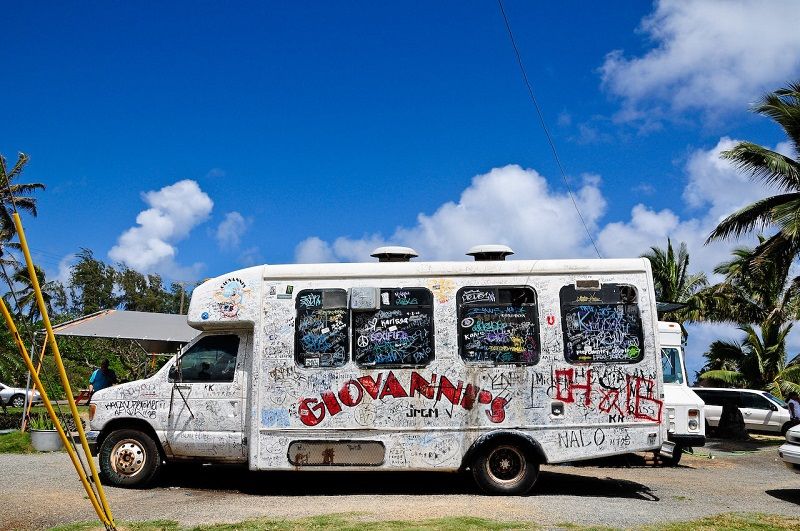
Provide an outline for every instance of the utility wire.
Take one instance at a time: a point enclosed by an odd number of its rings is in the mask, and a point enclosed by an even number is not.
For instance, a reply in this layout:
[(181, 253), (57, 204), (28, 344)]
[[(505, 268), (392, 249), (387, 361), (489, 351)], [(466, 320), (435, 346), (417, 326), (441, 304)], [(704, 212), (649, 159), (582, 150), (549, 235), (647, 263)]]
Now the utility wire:
[(514, 50), (519, 67), (530, 98), (536, 110), (541, 125), (551, 149), (562, 178), (567, 188), (568, 194), (571, 200), (589, 239), (598, 257), (602, 258), (601, 254), (575, 199), (572, 188), (566, 173), (559, 157), (553, 140), (546, 125), (544, 118), (528, 77), (506, 13), (503, 4), (502, 0), (498, 0), (498, 4), (512, 45)]

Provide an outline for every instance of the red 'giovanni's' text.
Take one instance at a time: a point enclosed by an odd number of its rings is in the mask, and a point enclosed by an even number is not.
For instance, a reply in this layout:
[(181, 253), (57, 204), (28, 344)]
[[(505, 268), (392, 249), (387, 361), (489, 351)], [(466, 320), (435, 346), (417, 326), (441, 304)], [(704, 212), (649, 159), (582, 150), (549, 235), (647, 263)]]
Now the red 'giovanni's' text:
[(502, 423), (506, 417), (505, 408), (509, 399), (499, 396), (493, 396), (491, 392), (460, 380), (454, 385), (447, 377), (432, 374), (429, 381), (416, 372), (412, 372), (407, 390), (391, 371), (386, 374), (380, 372), (375, 379), (373, 376), (363, 376), (345, 381), (337, 393), (330, 391), (323, 391), (319, 398), (302, 398), (299, 402), (299, 418), (305, 425), (314, 426), (322, 422), (327, 415), (334, 416), (342, 412), (344, 407), (357, 407), (365, 398), (365, 394), (375, 400), (383, 400), (387, 397), (402, 398), (418, 396), (438, 402), (444, 398), (452, 404), (471, 411), (477, 404), (487, 405), (484, 412), (492, 423)]

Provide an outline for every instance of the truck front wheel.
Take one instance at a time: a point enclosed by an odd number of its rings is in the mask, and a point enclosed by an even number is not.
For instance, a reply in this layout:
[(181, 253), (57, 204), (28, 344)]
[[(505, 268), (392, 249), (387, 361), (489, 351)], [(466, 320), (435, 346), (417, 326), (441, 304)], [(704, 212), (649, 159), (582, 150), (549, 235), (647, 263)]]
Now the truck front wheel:
[(101, 446), (99, 454), (99, 459), (101, 471), (105, 480), (111, 485), (119, 487), (144, 487), (155, 479), (161, 469), (161, 457), (158, 447), (151, 437), (137, 430), (129, 429), (124, 429), (113, 432), (106, 437)]

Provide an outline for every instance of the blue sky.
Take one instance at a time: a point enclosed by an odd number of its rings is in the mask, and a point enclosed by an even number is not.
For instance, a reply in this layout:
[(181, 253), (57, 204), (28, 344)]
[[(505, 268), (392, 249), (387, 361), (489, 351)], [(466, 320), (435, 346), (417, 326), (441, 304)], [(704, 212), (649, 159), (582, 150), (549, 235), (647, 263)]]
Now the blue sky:
[[(327, 260), (364, 260), (373, 245), (389, 242), (411, 245), (429, 259), (458, 258), (470, 245), (492, 241), (510, 244), (522, 259), (594, 255), (575, 213), (523, 84), (496, 2), (206, 3), (131, 4), (116, 2), (93, 5), (19, 5), (5, 12), (0, 47), (1, 83), (0, 153), (11, 159), (21, 150), (32, 157), (23, 179), (49, 185), (39, 196), (40, 217), (25, 220), (32, 248), (51, 277), (64, 276), (72, 255), (85, 246), (99, 257), (180, 280), (212, 276), (255, 263)], [(506, 0), (505, 6), (530, 78), (583, 212), (603, 256), (635, 256), (671, 237), (688, 242), (696, 267), (708, 271), (728, 254), (731, 244), (702, 247), (704, 237), (720, 217), (766, 193), (717, 159), (716, 153), (741, 138), (786, 150), (780, 130), (747, 109), (763, 93), (800, 78), (799, 4), (795, 3), (684, 1), (549, 4)], [(706, 327), (695, 333), (697, 349), (718, 335), (731, 332)]]

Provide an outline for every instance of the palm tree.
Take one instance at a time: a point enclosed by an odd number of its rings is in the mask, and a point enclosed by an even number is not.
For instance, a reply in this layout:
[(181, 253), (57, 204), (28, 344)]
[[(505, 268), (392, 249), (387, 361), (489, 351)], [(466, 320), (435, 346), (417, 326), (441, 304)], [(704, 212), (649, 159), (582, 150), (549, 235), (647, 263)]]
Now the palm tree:
[(714, 341), (705, 355), (707, 362), (702, 370), (701, 378), (765, 389), (778, 396), (800, 389), (800, 366), (786, 365), (786, 338), (796, 317), (800, 290), (800, 281), (788, 282), (789, 268), (787, 263), (758, 261), (757, 254), (767, 240), (759, 235), (759, 244), (756, 248), (741, 247), (734, 250), (732, 259), (717, 266), (713, 272), (726, 276), (723, 283), (704, 289), (698, 296), (705, 321), (736, 323), (745, 335), (741, 342)]
[(683, 322), (691, 319), (696, 309), (696, 294), (708, 285), (705, 273), (690, 274), (689, 269), (689, 254), (685, 242), (681, 242), (677, 255), (669, 238), (665, 249), (654, 246), (649, 251), (641, 256), (650, 260), (652, 267), (656, 296), (659, 302), (681, 303), (687, 305), (682, 309), (660, 313), (659, 318), (680, 323), (685, 338), (686, 332), (683, 326)]
[[(36, 301), (35, 292), (27, 269), (23, 267), (17, 270), (12, 277), (13, 285), (20, 288), (15, 290), (17, 306), (17, 315), (23, 315), (26, 308), (28, 321), (34, 322), (42, 316)], [(52, 316), (57, 308), (63, 309), (66, 305), (66, 293), (62, 284), (57, 281), (47, 281), (43, 270), (34, 265), (35, 273), (37, 277), (48, 314)], [(4, 297), (10, 303), (14, 298), (12, 293), (8, 292)]]
[(728, 216), (712, 231), (706, 242), (739, 236), (774, 225), (779, 231), (762, 242), (756, 249), (755, 257), (760, 261), (790, 262), (800, 253), (800, 81), (765, 95), (753, 109), (757, 113), (771, 118), (781, 126), (788, 138), (793, 149), (793, 158), (750, 142), (740, 142), (732, 149), (721, 153), (721, 157), (731, 161), (740, 169), (750, 174), (751, 178), (775, 187), (783, 193), (761, 199)]
[(738, 328), (746, 334), (741, 343), (724, 341), (714, 341), (704, 355), (707, 360), (706, 364), (701, 370), (700, 378), (719, 381), (726, 384), (766, 390), (778, 397), (785, 396), (792, 392), (800, 392), (800, 364), (786, 364), (785, 339), (792, 327), (792, 322), (778, 326), (774, 323), (765, 323), (758, 329), (751, 325), (745, 325)]
[(34, 216), (37, 216), (36, 199), (30, 196), (32, 192), (46, 189), (43, 183), (14, 184), (14, 180), (20, 176), (29, 159), (28, 155), (19, 152), (17, 163), (8, 171), (4, 156), (0, 155), (0, 202), (3, 207), (0, 211), (0, 229), (8, 230), (11, 234), (15, 233), (11, 213), (16, 210), (23, 210)]

